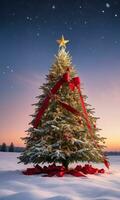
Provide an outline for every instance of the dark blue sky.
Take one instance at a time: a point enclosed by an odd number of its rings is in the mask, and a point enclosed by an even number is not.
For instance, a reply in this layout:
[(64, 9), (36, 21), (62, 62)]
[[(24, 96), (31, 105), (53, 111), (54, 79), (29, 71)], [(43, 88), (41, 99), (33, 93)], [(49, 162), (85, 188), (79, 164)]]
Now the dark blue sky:
[[(38, 88), (44, 80), (44, 75), (48, 73), (48, 70), (54, 60), (54, 56), (57, 52), (58, 48), (56, 41), (63, 34), (65, 38), (71, 40), (67, 48), (70, 52), (73, 58), (73, 64), (76, 66), (78, 73), (81, 77), (87, 91), (94, 105), (96, 103), (92, 96), (97, 95), (97, 91), (107, 90), (110, 86), (114, 91), (118, 88), (120, 72), (120, 0), (0, 0), (0, 104), (2, 112), (1, 118), (2, 124), (1, 135), (7, 134), (7, 130), (5, 127), (6, 123), (9, 128), (14, 121), (14, 119), (10, 123), (8, 112), (12, 114), (16, 120), (16, 115), (19, 116), (19, 109), (26, 110), (26, 117), (24, 121), (29, 121), (27, 116), (31, 110), (28, 104), (33, 103), (35, 95), (38, 95)], [(21, 126), (17, 130), (24, 127), (21, 122)], [(11, 131), (15, 132), (14, 127)], [(22, 114), (21, 113), (20, 120), (21, 120)]]
[(57, 48), (55, 41), (63, 34), (70, 40), (69, 49), (74, 59), (74, 63), (78, 65), (83, 64), (85, 68), (89, 67), (86, 64), (89, 59), (92, 66), (101, 60), (106, 59), (107, 56), (109, 59), (114, 56), (115, 60), (119, 59), (120, 41), (120, 1), (118, 0), (109, 1), (93, 0), (82, 0), (84, 1), (76, 0), (44, 0), (27, 0), (29, 1), (21, 0), (16, 1), (14, 0), (0, 0), (0, 67), (3, 73), (5, 67), (9, 65), (14, 68), (14, 72), (21, 73), (26, 71), (35, 69), (41, 72), (41, 68), (48, 69), (54, 53), (56, 52)]

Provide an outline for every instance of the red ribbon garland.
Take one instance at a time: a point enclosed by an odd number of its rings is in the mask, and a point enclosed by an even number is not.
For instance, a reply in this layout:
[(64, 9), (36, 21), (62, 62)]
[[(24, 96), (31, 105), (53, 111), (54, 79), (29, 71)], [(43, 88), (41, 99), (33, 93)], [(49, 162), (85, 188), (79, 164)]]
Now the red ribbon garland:
[(70, 76), (69, 78), (69, 74), (67, 71), (63, 76), (55, 85), (52, 89), (51, 88), (50, 95), (48, 95), (47, 96), (43, 102), (42, 105), (39, 110), (34, 121), (34, 125), (33, 123), (34, 128), (37, 128), (40, 120), (41, 120), (42, 117), (46, 109), (48, 108), (49, 102), (51, 98), (51, 95), (50, 97), (51, 93), (52, 95), (57, 94), (55, 93), (59, 90), (58, 89), (64, 84), (62, 83), (69, 82)]
[(74, 169), (65, 169), (65, 167), (63, 166), (56, 166), (55, 164), (51, 164), (53, 165), (45, 166), (42, 168), (41, 166), (37, 165), (33, 168), (27, 168), (27, 170), (23, 171), (23, 174), (26, 175), (45, 174), (45, 175), (42, 176), (47, 177), (55, 176), (62, 177), (66, 174), (68, 174), (78, 177), (86, 177), (86, 174), (92, 174), (105, 173), (105, 170), (103, 169), (93, 168), (91, 165), (87, 164), (86, 164), (82, 167), (81, 165), (77, 165)]
[(90, 125), (89, 119), (85, 105), (81, 92), (80, 87), (80, 78), (79, 77), (75, 77), (70, 81), (69, 86), (72, 91), (74, 91), (75, 87), (77, 88), (80, 95), (80, 100), (82, 107), (84, 115), (84, 117), (86, 121), (87, 126), (90, 132), (91, 132), (92, 128), (91, 127), (91, 123)]
[(82, 115), (80, 112), (66, 103), (62, 102), (63, 101), (58, 100), (58, 103), (67, 110), (76, 115), (80, 115), (78, 116)]
[[(77, 88), (80, 95), (80, 100), (82, 107), (84, 115), (84, 119), (85, 118), (88, 129), (93, 139), (96, 146), (98, 147), (98, 145), (94, 139), (94, 138), (91, 125), (89, 119), (88, 115), (83, 98), (81, 93), (80, 86), (80, 78), (78, 77), (74, 77), (70, 82), (69, 68), (67, 68), (67, 72), (64, 74), (63, 75), (63, 76), (53, 87), (50, 92), (51, 93), (47, 95), (47, 96), (43, 102), (41, 107), (40, 107), (35, 119), (33, 123), (33, 127), (36, 128), (38, 127), (39, 122), (41, 119), (46, 109), (48, 108), (49, 102), (51, 98), (51, 96), (56, 94), (58, 90), (64, 83), (68, 83), (69, 84), (69, 88), (73, 91), (74, 91), (75, 87)], [(80, 115), (80, 112), (75, 109), (69, 105), (60, 101), (58, 102), (65, 108), (71, 112), (75, 114)], [(109, 168), (110, 163), (105, 159), (104, 158), (104, 163), (107, 168)]]
[[(87, 126), (90, 134), (91, 134), (92, 138), (93, 139), (96, 146), (96, 147), (100, 147), (99, 146), (94, 138), (94, 136), (92, 130), (91, 123), (90, 123), (87, 111), (85, 105), (81, 92), (80, 87), (80, 78), (78, 77), (74, 77), (76, 78), (73, 78), (69, 84), (70, 89), (73, 91), (74, 91), (75, 87), (77, 88), (80, 95), (80, 100), (82, 107), (84, 115), (84, 118), (86, 121)], [(104, 160), (103, 160), (106, 167), (109, 169), (110, 164), (103, 155)], [(74, 111), (73, 109), (73, 112), (74, 113), (77, 113), (75, 112)]]

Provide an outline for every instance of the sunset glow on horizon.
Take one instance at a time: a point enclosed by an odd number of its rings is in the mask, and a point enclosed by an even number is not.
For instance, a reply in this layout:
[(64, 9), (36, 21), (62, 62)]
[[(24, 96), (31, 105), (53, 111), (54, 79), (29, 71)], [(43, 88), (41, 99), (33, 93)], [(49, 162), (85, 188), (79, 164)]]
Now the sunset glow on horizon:
[[(11, 95), (11, 100), (9, 104), (5, 104), (5, 107), (2, 107), (4, 115), (2, 116), (4, 117), (2, 123), (1, 129), (2, 135), (0, 135), (0, 143), (5, 142), (9, 145), (12, 141), (16, 146), (24, 146), (24, 142), (21, 139), (21, 137), (25, 137), (27, 133), (25, 132), (29, 127), (28, 123), (32, 120), (32, 117), (28, 115), (35, 113), (34, 112), (34, 106), (30, 105), (36, 102), (35, 96), (36, 96), (40, 94), (39, 86), (43, 84), (44, 81), (45, 83), (45, 73), (44, 75), (40, 75), (40, 80), (38, 74), (31, 74), (30, 79), (26, 76), (26, 80), (24, 77), (17, 77), (18, 82), (23, 85), (24, 88), (22, 92), (22, 96), (20, 93), (14, 100), (14, 102), (12, 102), (13, 99)], [(96, 88), (92, 86), (94, 79), (92, 82), (86, 77), (84, 81), (82, 77), (81, 76), (82, 81), (84, 84), (84, 88), (83, 93), (88, 95), (88, 101), (95, 109), (95, 116), (101, 117), (98, 120), (98, 127), (103, 129), (99, 132), (102, 136), (107, 138), (106, 140), (107, 150), (112, 150), (119, 151), (120, 149), (120, 143), (119, 126), (120, 112), (118, 108), (119, 104), (120, 97), (118, 94), (116, 86), (115, 88), (110, 85), (110, 88), (104, 92), (103, 89), (104, 87), (100, 89), (101, 88)], [(111, 105), (115, 106), (110, 110)], [(96, 83), (99, 85), (99, 82)], [(86, 90), (84, 89), (87, 88)], [(10, 115), (7, 114), (9, 113)]]

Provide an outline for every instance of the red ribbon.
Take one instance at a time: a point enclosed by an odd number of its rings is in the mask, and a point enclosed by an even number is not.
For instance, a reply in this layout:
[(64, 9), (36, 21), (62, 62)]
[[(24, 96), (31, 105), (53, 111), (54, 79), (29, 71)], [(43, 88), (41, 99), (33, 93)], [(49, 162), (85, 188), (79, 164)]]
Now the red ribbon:
[(46, 109), (48, 108), (49, 102), (51, 98), (51, 93), (52, 95), (57, 94), (55, 93), (59, 90), (58, 89), (64, 84), (62, 83), (69, 82), (70, 76), (69, 78), (69, 74), (67, 71), (63, 76), (55, 85), (51, 90), (50, 93), (50, 95), (47, 95), (47, 96), (43, 102), (42, 105), (39, 110), (37, 114), (33, 124), (34, 128), (37, 128), (40, 121)]
[[(70, 81), (69, 86), (70, 88), (73, 92), (76, 86), (80, 95), (80, 100), (82, 107), (84, 115), (84, 118), (86, 121), (87, 126), (90, 134), (91, 134), (92, 138), (93, 139), (96, 146), (96, 147), (100, 147), (99, 146), (94, 138), (94, 137), (90, 121), (89, 120), (88, 114), (86, 109), (84, 101), (81, 93), (80, 86), (80, 78), (78, 77), (74, 77), (76, 78), (73, 78), (71, 82)], [(110, 164), (109, 161), (108, 162), (104, 156), (103, 155), (104, 161), (105, 166), (109, 169)]]
[(63, 102), (58, 100), (59, 104), (67, 110), (76, 115), (79, 115), (80, 117), (81, 113), (80, 112), (66, 103)]
[(79, 90), (80, 88), (80, 78), (79, 77), (75, 77), (70, 81), (69, 86), (72, 91), (74, 91), (74, 90), (76, 86)]
[(109, 160), (108, 162), (105, 158), (104, 160), (104, 163), (107, 168), (109, 169), (110, 165)]
[[(86, 121), (86, 122), (89, 132), (91, 135), (93, 139), (96, 146), (96, 147), (100, 147), (99, 146), (95, 140), (94, 137), (90, 121), (89, 120), (88, 114), (86, 109), (82, 94), (81, 95), (80, 84), (80, 78), (78, 77), (74, 77), (70, 82), (70, 77), (69, 70), (71, 69), (67, 68), (67, 71), (63, 76), (54, 86), (50, 91), (50, 95), (49, 93), (43, 102), (41, 107), (40, 107), (35, 119), (33, 123), (33, 127), (36, 128), (37, 128), (42, 117), (45, 111), (48, 107), (51, 96), (56, 94), (58, 90), (64, 83), (68, 83), (69, 84), (69, 88), (73, 91), (74, 91), (75, 87), (77, 88), (80, 95), (80, 100), (84, 115), (85, 116), (83, 116)], [(81, 115), (81, 113), (69, 105), (60, 101), (58, 101), (63, 107), (74, 114), (79, 115)], [(110, 163), (104, 158), (104, 163), (107, 168), (109, 168)]]
[(84, 117), (86, 121), (87, 126), (90, 132), (91, 132), (92, 128), (91, 127), (91, 123), (90, 125), (89, 119), (85, 105), (81, 92), (80, 87), (80, 78), (79, 77), (75, 77), (70, 81), (69, 86), (72, 91), (74, 91), (75, 87), (77, 88), (80, 95), (80, 100), (84, 115)]
[[(55, 85), (51, 90), (49, 95), (47, 95), (47, 96), (43, 102), (42, 105), (39, 110), (33, 123), (34, 128), (37, 128), (40, 120), (41, 120), (42, 117), (45, 111), (48, 107), (49, 103), (50, 100), (52, 95), (56, 94), (56, 93), (58, 90), (63, 84), (64, 83), (66, 82), (69, 83), (69, 86), (71, 90), (74, 90), (75, 89), (75, 85), (79, 90), (80, 86), (79, 88), (80, 81), (79, 77), (75, 77), (70, 81), (69, 69), (66, 70), (69, 71), (64, 74), (63, 75), (63, 76)], [(65, 108), (71, 112), (78, 115), (81, 113), (69, 105), (65, 103), (59, 101), (60, 104)]]
[(45, 166), (43, 168), (38, 165), (37, 165), (33, 168), (27, 168), (27, 170), (23, 171), (23, 174), (26, 175), (44, 174), (46, 174), (42, 176), (45, 176), (47, 177), (56, 176), (60, 177), (65, 176), (63, 175), (68, 174), (78, 177), (86, 177), (86, 174), (92, 174), (105, 173), (104, 169), (93, 168), (91, 165), (87, 164), (82, 167), (81, 165), (77, 165), (74, 169), (67, 169), (63, 166), (56, 166), (55, 164), (51, 164), (53, 165)]
[[(69, 86), (71, 90), (74, 90), (76, 86), (77, 87), (80, 94), (80, 99), (84, 114), (88, 129), (91, 130), (91, 126), (89, 122), (87, 113), (83, 99), (83, 98), (80, 91), (80, 81), (79, 77), (75, 77), (70, 81), (69, 69), (67, 69), (67, 71), (63, 76), (55, 85), (51, 90), (49, 95), (47, 95), (47, 96), (43, 102), (42, 105), (39, 110), (37, 114), (33, 124), (34, 128), (38, 128), (37, 127), (45, 111), (48, 107), (50, 99), (51, 99), (51, 95), (54, 95), (63, 84), (64, 83), (66, 82), (69, 83)], [(78, 111), (64, 103), (61, 103), (62, 106), (70, 111), (75, 114), (75, 113), (79, 114), (79, 111)]]

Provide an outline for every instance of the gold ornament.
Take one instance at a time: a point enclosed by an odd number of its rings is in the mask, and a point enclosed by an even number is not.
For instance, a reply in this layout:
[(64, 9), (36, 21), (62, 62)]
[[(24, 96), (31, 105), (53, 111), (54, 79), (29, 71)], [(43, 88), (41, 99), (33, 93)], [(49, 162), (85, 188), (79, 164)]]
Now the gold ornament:
[(66, 45), (69, 41), (70, 40), (65, 40), (63, 35), (62, 34), (62, 38), (58, 40), (57, 41), (58, 45), (59, 43), (59, 47), (65, 47), (66, 49)]

